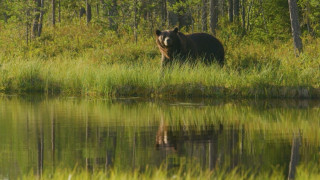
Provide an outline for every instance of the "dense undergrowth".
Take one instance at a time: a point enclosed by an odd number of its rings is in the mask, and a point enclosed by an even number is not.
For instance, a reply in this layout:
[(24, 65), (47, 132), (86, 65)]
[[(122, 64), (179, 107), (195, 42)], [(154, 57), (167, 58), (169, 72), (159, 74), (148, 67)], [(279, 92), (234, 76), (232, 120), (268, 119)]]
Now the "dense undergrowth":
[(118, 97), (123, 96), (166, 97), (171, 96), (254, 97), (298, 97), (307, 98), (320, 97), (320, 52), (318, 48), (320, 40), (310, 37), (304, 37), (304, 51), (299, 58), (295, 56), (291, 41), (272, 40), (271, 42), (252, 41), (249, 37), (241, 37), (234, 35), (227, 36), (218, 33), (217, 37), (221, 39), (226, 49), (226, 65), (222, 68), (215, 64), (211, 66), (206, 66), (200, 63), (195, 66), (191, 66), (187, 64), (180, 66), (175, 64), (172, 68), (161, 71), (160, 60), (160, 54), (156, 46), (154, 37), (146, 36), (140, 36), (136, 44), (132, 35), (124, 32), (117, 32), (105, 31), (100, 26), (66, 25), (52, 29), (47, 28), (39, 39), (33, 40), (27, 45), (23, 37), (23, 31), (13, 25), (2, 25), (0, 39), (0, 92), (7, 93), (23, 93), (32, 92), (73, 95), (108, 96)]

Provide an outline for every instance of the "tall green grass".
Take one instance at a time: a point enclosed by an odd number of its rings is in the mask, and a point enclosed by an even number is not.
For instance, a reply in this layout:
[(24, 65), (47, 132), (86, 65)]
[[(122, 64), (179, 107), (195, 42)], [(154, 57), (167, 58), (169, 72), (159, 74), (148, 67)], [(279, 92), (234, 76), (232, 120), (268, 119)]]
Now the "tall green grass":
[[(76, 179), (74, 180), (81, 179), (105, 179), (116, 180), (120, 179), (127, 180), (125, 179), (140, 180), (144, 180), (149, 179), (153, 180), (178, 179), (184, 179), (188, 180), (195, 179), (251, 179), (267, 179), (271, 178), (276, 179), (284, 179), (283, 175), (277, 173), (273, 173), (270, 175), (266, 174), (262, 174), (258, 176), (254, 177), (253, 175), (248, 175), (248, 173), (242, 172), (241, 173), (234, 170), (228, 173), (224, 171), (201, 171), (191, 170), (188, 172), (178, 171), (177, 173), (169, 174), (166, 170), (162, 168), (163, 169), (158, 169), (148, 170), (144, 172), (135, 171), (133, 172), (126, 172), (128, 173), (114, 171), (106, 172), (101, 171), (99, 172), (90, 173), (85, 170), (75, 171), (77, 170), (57, 170), (54, 174), (48, 173), (43, 174), (40, 179)], [(24, 179), (36, 179), (40, 177), (32, 173), (21, 178)]]
[(247, 70), (241, 73), (227, 67), (222, 69), (216, 65), (208, 67), (200, 64), (195, 67), (191, 67), (187, 65), (181, 67), (177, 65), (163, 73), (158, 65), (149, 63), (139, 64), (118, 64), (96, 63), (89, 62), (82, 58), (72, 59), (64, 58), (66, 59), (46, 60), (15, 60), (3, 63), (0, 70), (1, 75), (0, 80), (0, 90), (3, 92), (15, 92), (22, 93), (26, 92), (59, 93), (77, 95), (108, 96), (143, 96), (147, 97), (176, 96), (210, 96), (219, 97), (223, 96), (240, 97), (302, 97), (306, 98), (315, 97), (320, 97), (319, 81), (320, 77), (320, 72), (315, 68), (308, 67), (307, 69), (289, 68), (280, 67), (276, 68), (271, 66), (262, 67), (261, 70)]
[[(229, 179), (227, 180), (237, 179), (241, 180), (248, 179), (284, 179), (286, 178), (281, 170), (275, 168), (271, 170), (267, 173), (253, 173), (252, 170), (240, 171), (236, 168), (230, 172), (223, 169), (216, 169), (212, 171), (204, 171), (194, 168), (186, 172), (179, 170), (177, 172), (173, 173), (168, 172), (165, 168), (160, 168), (158, 169), (148, 169), (143, 172), (137, 170), (133, 172), (120, 172), (111, 170), (106, 172), (102, 171), (93, 172), (89, 172), (84, 169), (76, 169), (72, 170), (64, 169), (57, 170), (53, 173), (49, 171), (48, 172), (44, 172), (41, 176), (33, 173), (30, 173), (20, 178), (23, 179), (39, 179), (40, 177), (44, 180), (49, 179), (70, 179), (77, 180), (90, 179), (94, 180), (103, 179), (117, 180), (119, 179), (124, 180), (129, 179), (136, 180), (155, 179), (153, 180), (176, 179), (184, 179), (188, 180), (195, 179), (215, 179), (220, 180)], [(307, 179), (314, 180), (319, 179), (320, 174), (317, 166), (313, 166), (309, 165), (311, 167), (305, 166), (297, 166), (297, 173), (294, 179), (301, 180)]]
[(73, 95), (108, 96), (134, 96), (157, 97), (179, 96), (248, 97), (300, 97), (305, 98), (320, 97), (320, 52), (318, 48), (319, 40), (308, 37), (304, 38), (305, 52), (299, 57), (295, 57), (292, 46), (292, 42), (285, 42), (275, 41), (268, 43), (262, 43), (244, 38), (235, 37), (227, 41), (223, 39), (226, 50), (226, 65), (222, 68), (215, 64), (209, 67), (200, 63), (195, 66), (185, 65), (181, 66), (176, 64), (172, 68), (161, 71), (160, 60), (160, 54), (157, 49), (154, 38), (150, 37), (141, 37), (136, 45), (129, 34), (117, 34), (113, 32), (105, 31), (99, 27), (85, 27), (72, 25), (46, 30), (41, 38), (33, 41), (27, 46), (21, 38), (9, 34), (12, 27), (5, 27), (5, 31), (0, 37), (0, 48), (4, 49), (0, 53), (0, 91), (7, 93), (18, 92), (16, 93), (34, 92)]

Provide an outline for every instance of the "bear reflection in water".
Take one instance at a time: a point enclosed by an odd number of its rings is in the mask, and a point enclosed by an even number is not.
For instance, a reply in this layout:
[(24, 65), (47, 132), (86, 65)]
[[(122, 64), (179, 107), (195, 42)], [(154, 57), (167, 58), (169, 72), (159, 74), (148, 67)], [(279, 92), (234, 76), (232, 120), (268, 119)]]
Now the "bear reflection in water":
[[(181, 161), (176, 159), (177, 158), (187, 159), (192, 161), (196, 159), (200, 164), (202, 168), (206, 168), (213, 169), (218, 166), (222, 166), (225, 160), (225, 155), (234, 153), (233, 149), (237, 147), (236, 144), (239, 143), (237, 139), (238, 134), (237, 133), (228, 137), (232, 139), (224, 140), (225, 136), (223, 134), (223, 125), (213, 126), (200, 127), (190, 126), (185, 127), (181, 126), (177, 127), (171, 127), (166, 125), (165, 121), (161, 119), (156, 136), (156, 149), (164, 154), (163, 158), (168, 160), (168, 167), (179, 167)], [(230, 159), (230, 167), (233, 168), (237, 166), (238, 162), (237, 154)], [(230, 151), (226, 149), (225, 148), (227, 144), (227, 147)], [(227, 134), (231, 135), (227, 131), (226, 135)], [(171, 154), (174, 156), (167, 156)]]
[(188, 142), (209, 143), (212, 141), (216, 141), (219, 134), (223, 133), (223, 125), (219, 123), (219, 127), (216, 127), (212, 125), (211, 126), (203, 127), (198, 128), (190, 126), (186, 127), (180, 127), (172, 128), (168, 127), (162, 117), (159, 125), (156, 137), (156, 147), (158, 150), (163, 149), (168, 150), (172, 150), (177, 151), (178, 149), (178, 145), (181, 144)]

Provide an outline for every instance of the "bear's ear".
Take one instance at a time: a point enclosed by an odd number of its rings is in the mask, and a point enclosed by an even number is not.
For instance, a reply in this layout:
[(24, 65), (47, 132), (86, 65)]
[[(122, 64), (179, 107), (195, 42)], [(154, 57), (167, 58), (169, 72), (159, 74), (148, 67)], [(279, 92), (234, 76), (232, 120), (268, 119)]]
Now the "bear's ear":
[(161, 31), (160, 30), (156, 30), (156, 35), (159, 36), (161, 35)]
[(174, 30), (175, 33), (178, 33), (179, 30), (177, 26)]

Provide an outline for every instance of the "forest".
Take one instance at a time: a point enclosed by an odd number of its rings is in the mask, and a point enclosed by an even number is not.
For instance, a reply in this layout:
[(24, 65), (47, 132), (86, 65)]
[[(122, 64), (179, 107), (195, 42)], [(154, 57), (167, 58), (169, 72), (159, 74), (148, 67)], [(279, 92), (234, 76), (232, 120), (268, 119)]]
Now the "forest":
[[(228, 36), (236, 35), (241, 37), (246, 36), (252, 39), (263, 41), (278, 40), (288, 40), (291, 33), (290, 19), (288, 2), (283, 0), (273, 0), (269, 1), (261, 0), (185, 0), (178, 1), (170, 0), (155, 1), (147, 0), (126, 0), (122, 1), (110, 0), (111, 1), (104, 0), (68, 1), (52, 0), (48, 1), (42, 0), (9, 1), (1, 0), (1, 15), (0, 17), (3, 27), (14, 24), (19, 30), (21, 38), (25, 39), (26, 43), (30, 42), (37, 37), (41, 36), (43, 29), (52, 27), (59, 26), (60, 28), (67, 25), (77, 25), (81, 27), (81, 21), (89, 26), (99, 26), (101, 32), (113, 31), (120, 35), (134, 35), (135, 41), (140, 37), (153, 35), (156, 28), (160, 28), (165, 29), (177, 26), (187, 32), (209, 32), (215, 35), (217, 30), (221, 34), (228, 34)], [(298, 22), (301, 29), (302, 35), (309, 35), (313, 37), (319, 37), (319, 27), (318, 23), (320, 18), (319, 12), (320, 8), (319, 2), (315, 0), (301, 0), (297, 1), (288, 1), (296, 6)]]

